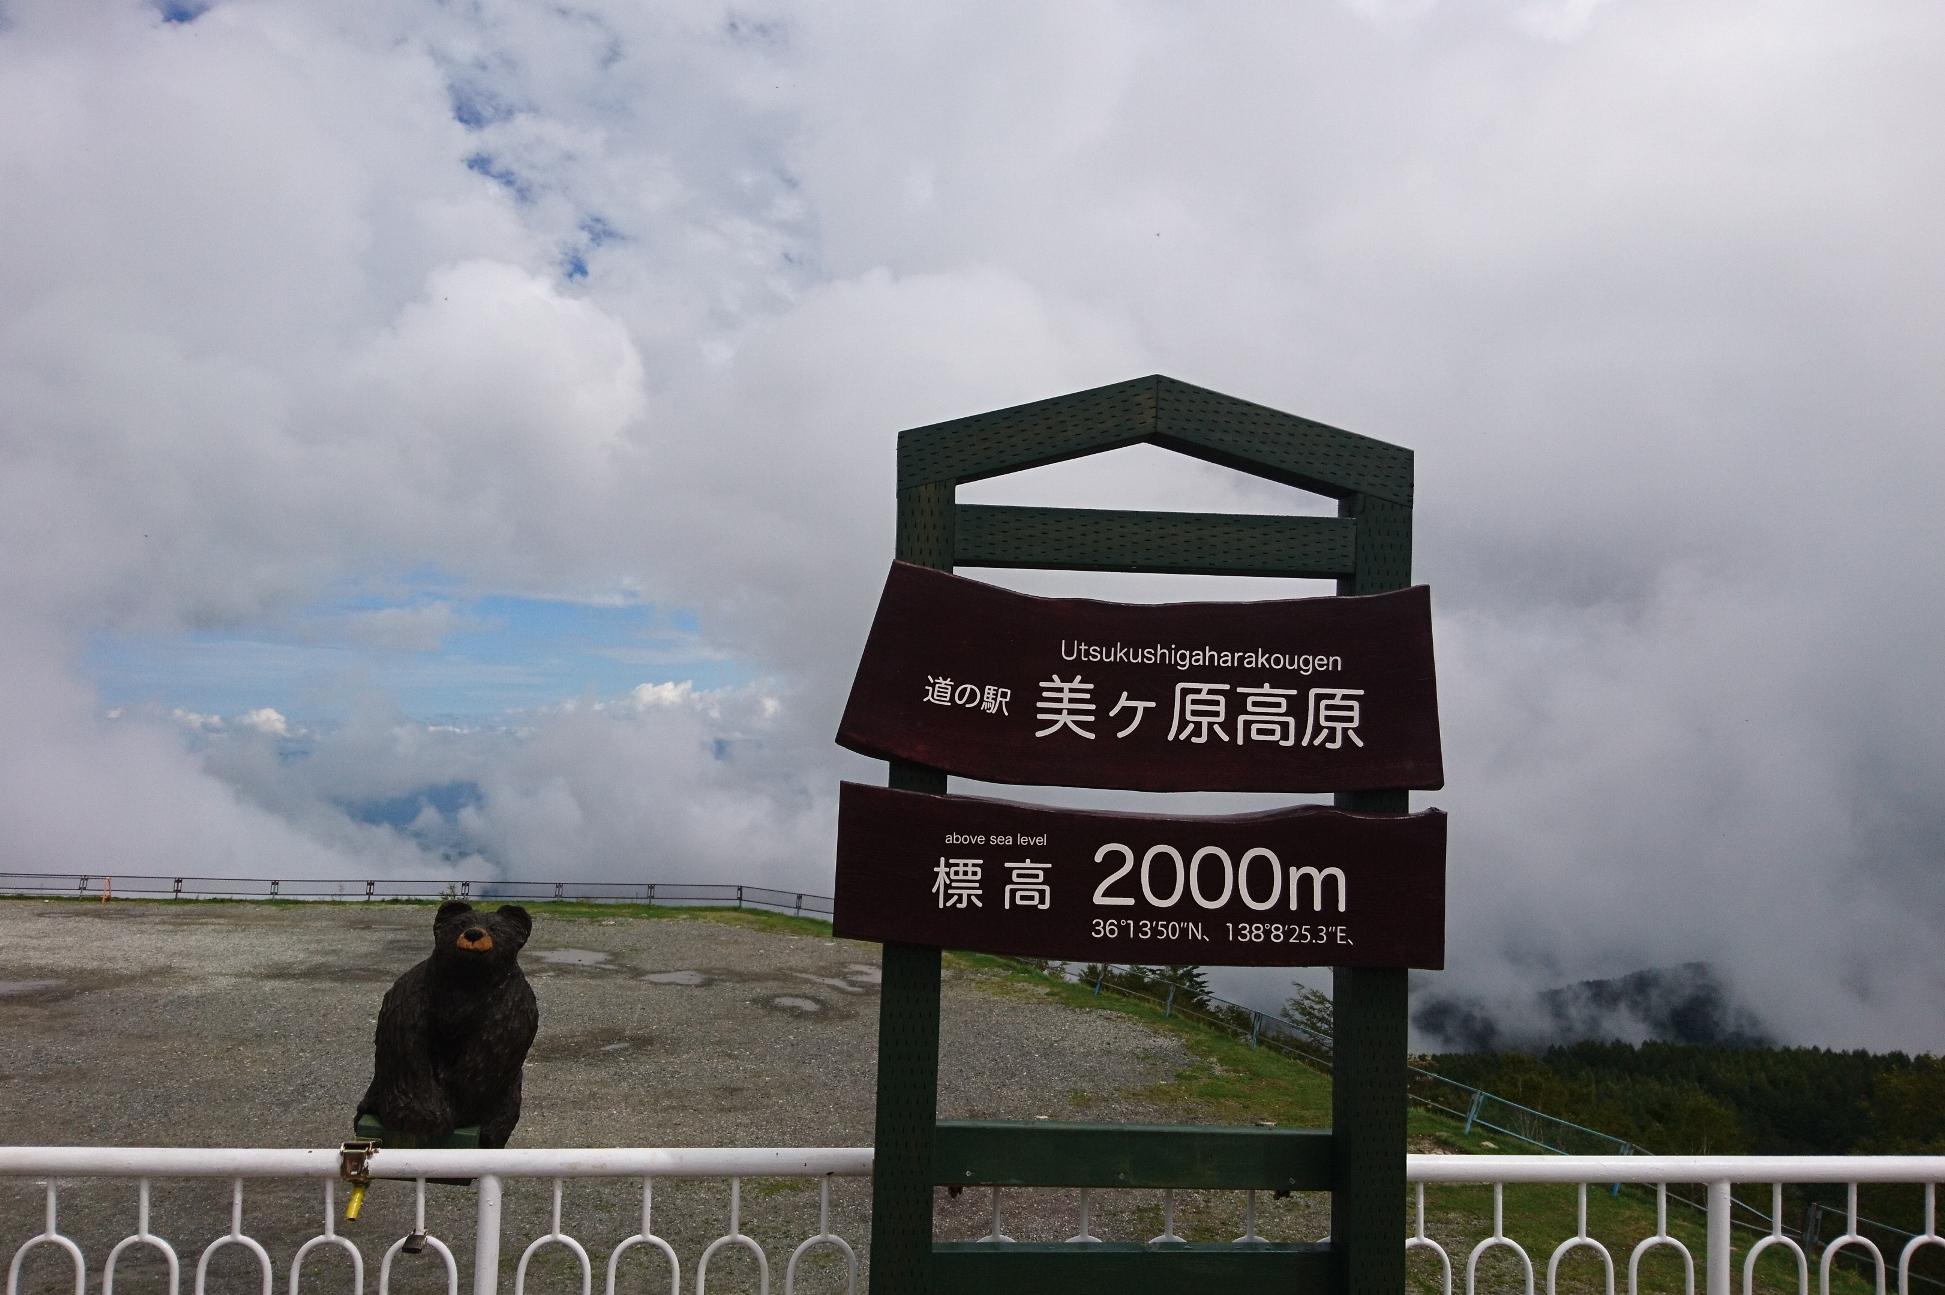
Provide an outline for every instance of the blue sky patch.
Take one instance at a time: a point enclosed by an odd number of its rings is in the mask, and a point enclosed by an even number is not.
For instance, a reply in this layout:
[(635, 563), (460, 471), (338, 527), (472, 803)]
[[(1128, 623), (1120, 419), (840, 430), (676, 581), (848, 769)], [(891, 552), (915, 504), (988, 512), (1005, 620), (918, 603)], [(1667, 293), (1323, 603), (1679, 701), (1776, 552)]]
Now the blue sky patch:
[(470, 130), (478, 130), (490, 125), (508, 120), (515, 115), (514, 107), (489, 90), (477, 84), (463, 80), (448, 83), (447, 90), (452, 113), (455, 120)]
[(84, 665), (107, 707), (152, 705), (231, 717), (265, 706), (276, 709), (297, 725), (330, 725), (379, 696), (405, 715), (424, 722), (481, 723), (574, 700), (603, 700), (621, 696), (643, 683), (693, 681), (699, 690), (741, 684), (753, 677), (748, 665), (716, 652), (703, 640), (693, 614), (638, 604), (603, 604), (511, 596), (491, 596), (468, 600), (347, 598), (315, 606), (276, 629), (172, 634), (97, 634), (89, 643)]
[(213, 7), (214, 0), (158, 0), (156, 6), (165, 23), (184, 24), (192, 22)]
[(513, 169), (505, 164), (497, 161), (490, 153), (477, 152), (467, 157), (465, 164), (467, 168), (500, 184), (509, 190), (520, 203), (532, 202), (534, 191), (533, 186)]
[(404, 795), (383, 799), (340, 803), (341, 807), (354, 818), (362, 822), (404, 829), (411, 826), (429, 806), (442, 819), (452, 819), (464, 808), (482, 803), (483, 795), (478, 784), (470, 780), (424, 787)]

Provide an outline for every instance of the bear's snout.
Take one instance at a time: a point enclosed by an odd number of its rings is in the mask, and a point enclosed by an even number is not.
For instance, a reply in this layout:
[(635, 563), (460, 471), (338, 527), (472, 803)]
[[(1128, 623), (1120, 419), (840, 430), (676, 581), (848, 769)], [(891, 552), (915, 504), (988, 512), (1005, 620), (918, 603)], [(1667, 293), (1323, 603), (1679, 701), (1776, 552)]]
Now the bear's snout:
[(461, 933), (456, 942), (458, 949), (473, 951), (490, 951), (493, 947), (492, 935), (483, 928), (473, 927)]

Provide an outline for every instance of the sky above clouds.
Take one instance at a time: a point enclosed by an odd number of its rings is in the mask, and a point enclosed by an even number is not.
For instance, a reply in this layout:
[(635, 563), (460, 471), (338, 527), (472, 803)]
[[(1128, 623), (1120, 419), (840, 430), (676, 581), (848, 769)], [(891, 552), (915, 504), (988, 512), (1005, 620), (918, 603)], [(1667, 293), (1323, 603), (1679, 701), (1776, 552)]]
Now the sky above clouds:
[[(892, 543), (892, 450), (897, 430), (1156, 372), (1414, 448), (1419, 462), (1415, 577), (1433, 586), (1449, 787), (1414, 801), (1451, 811), (1450, 968), (1425, 986), (1488, 1001), (1575, 979), (1705, 958), (1782, 1039), (1936, 1052), (1945, 1038), (1945, 686), (1940, 685), (1945, 261), (1939, 249), (1945, 13), (1928, 0), (1348, 0), (1333, 4), (720, 4), (0, 0), (0, 660), (10, 699), (0, 731), (0, 870), (330, 877), (491, 875), (735, 881), (829, 892), (837, 780), (880, 774), (830, 741)], [(1315, 505), (1153, 449), (967, 489), (968, 500), (1271, 511)], [(1030, 576), (1019, 587), (1133, 598), (1184, 597), (1184, 581)]]

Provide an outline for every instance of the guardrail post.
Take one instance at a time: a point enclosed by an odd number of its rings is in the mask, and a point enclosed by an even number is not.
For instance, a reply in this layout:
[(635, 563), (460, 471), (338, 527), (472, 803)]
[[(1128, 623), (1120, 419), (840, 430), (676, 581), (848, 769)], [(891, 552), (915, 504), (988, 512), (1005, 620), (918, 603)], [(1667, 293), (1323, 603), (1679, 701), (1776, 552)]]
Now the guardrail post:
[(800, 892), (796, 894), (795, 900), (794, 915), (798, 916), (802, 916), (803, 901), (804, 895)]
[(502, 1180), (495, 1175), (480, 1175), (477, 1184), (474, 1295), (497, 1295), (502, 1211)]
[(1482, 1106), (1485, 1095), (1483, 1091), (1474, 1089), (1474, 1094), (1467, 1113), (1462, 1133), (1468, 1135), (1472, 1132)]
[(173, 889), (173, 898), (180, 899), (182, 894), (183, 877), (174, 878)]
[(736, 888), (736, 906), (739, 910), (742, 909), (744, 900), (744, 887), (739, 884)]
[(1262, 1013), (1257, 1011), (1252, 1011), (1252, 1026), (1249, 1038), (1249, 1045), (1252, 1049), (1257, 1047), (1263, 1018)]
[(1706, 1295), (1734, 1295), (1731, 1258), (1731, 1183), (1727, 1180), (1716, 1180), (1707, 1184), (1707, 1270)]
[(375, 881), (369, 879), (366, 883), (366, 888), (365, 899), (370, 900), (374, 898), (375, 888)]

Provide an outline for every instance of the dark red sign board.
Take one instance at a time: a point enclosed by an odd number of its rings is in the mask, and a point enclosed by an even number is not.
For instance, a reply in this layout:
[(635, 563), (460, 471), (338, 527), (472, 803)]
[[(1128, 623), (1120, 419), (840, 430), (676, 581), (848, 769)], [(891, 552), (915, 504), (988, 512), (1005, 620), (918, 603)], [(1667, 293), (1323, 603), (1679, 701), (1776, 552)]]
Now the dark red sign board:
[(931, 795), (846, 783), (841, 786), (834, 931), (840, 937), (1109, 964), (1443, 967), (1446, 816), (1437, 809), (1408, 815), (1363, 814), (1310, 805), (1243, 815), (1182, 818), (1069, 810), (971, 797)]
[(982, 781), (1153, 790), (1339, 791), (1381, 788), (1436, 789), (1444, 785), (1428, 596), (1423, 586), (1378, 595), (1237, 603), (1129, 604), (1035, 597), (911, 564), (893, 563), (840, 726), (838, 743), (870, 757), (905, 760)]

